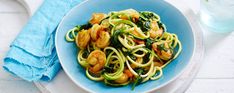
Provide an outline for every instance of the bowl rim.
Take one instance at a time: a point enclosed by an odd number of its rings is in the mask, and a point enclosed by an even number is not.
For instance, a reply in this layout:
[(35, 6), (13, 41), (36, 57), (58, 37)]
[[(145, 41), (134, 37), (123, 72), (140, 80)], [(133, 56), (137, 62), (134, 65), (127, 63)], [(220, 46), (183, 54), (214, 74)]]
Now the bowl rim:
[[(185, 18), (189, 24), (189, 25), (191, 28), (192, 33), (194, 42), (193, 52), (190, 58), (189, 57), (189, 62), (186, 64), (184, 68), (182, 68), (180, 72), (169, 80), (159, 86), (143, 92), (149, 93), (147, 92), (152, 92), (163, 87), (167, 85), (175, 80), (184, 73), (186, 68), (188, 68), (188, 67), (191, 62), (192, 61), (199, 60), (203, 59), (204, 50), (203, 39), (203, 35), (200, 29), (196, 32), (195, 30), (198, 28), (193, 27), (192, 24), (196, 23), (190, 20), (192, 19), (190, 18), (178, 8), (174, 5), (168, 2), (169, 1), (163, 1), (170, 5), (176, 8)], [(57, 50), (58, 50), (57, 43), (58, 45), (57, 35), (59, 34), (57, 34), (60, 28), (61, 28), (61, 24), (63, 23), (65, 19), (70, 13), (74, 11), (74, 9), (82, 5), (91, 0), (85, 0), (80, 3), (76, 5), (71, 9), (65, 15), (60, 22), (57, 29), (56, 28), (55, 39), (55, 46)], [(72, 75), (68, 73), (67, 69), (64, 69), (64, 64), (61, 63), (63, 62), (60, 62), (61, 66), (63, 69), (65, 73), (72, 81), (73, 82), (79, 87), (83, 89), (88, 92), (95, 93), (97, 92), (91, 90), (87, 88), (81, 84), (76, 82), (76, 80)], [(56, 52), (58, 56), (59, 61), (60, 60), (60, 56), (59, 52), (57, 51)], [(199, 37), (202, 38), (199, 41), (195, 38)], [(199, 47), (201, 48), (200, 51), (197, 51), (200, 49), (196, 49)], [(189, 10), (193, 12), (189, 7), (188, 11)], [(201, 26), (197, 27), (200, 28), (200, 27)], [(200, 36), (199, 35), (200, 33)]]

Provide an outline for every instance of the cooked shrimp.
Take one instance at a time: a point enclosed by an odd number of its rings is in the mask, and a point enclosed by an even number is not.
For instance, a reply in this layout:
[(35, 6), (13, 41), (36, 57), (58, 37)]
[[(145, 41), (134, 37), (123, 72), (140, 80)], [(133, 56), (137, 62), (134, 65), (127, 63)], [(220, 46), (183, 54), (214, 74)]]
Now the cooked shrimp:
[(102, 48), (103, 48), (107, 47), (110, 43), (110, 38), (111, 38), (108, 32), (102, 31), (101, 31), (99, 35), (99, 37), (95, 43), (97, 47)]
[(123, 83), (127, 82), (129, 78), (127, 74), (123, 73), (121, 77), (115, 80), (115, 82), (120, 84)]
[(115, 82), (120, 84), (123, 83), (127, 82), (129, 78), (135, 77), (134, 76), (129, 69), (125, 69), (123, 75), (121, 77), (116, 80), (115, 81)]
[(153, 43), (152, 45), (152, 49), (156, 52), (159, 57), (164, 60), (168, 60), (172, 58), (172, 52), (169, 48), (168, 43), (164, 43), (164, 45), (165, 49), (160, 50), (159, 48), (158, 50), (158, 45), (160, 45), (160, 43)]
[(159, 28), (157, 21), (152, 21), (151, 24), (151, 28), (149, 32), (150, 32), (150, 36), (151, 38), (155, 38), (159, 36), (162, 36), (163, 32), (163, 29), (161, 28)]
[(164, 63), (159, 61), (156, 57), (154, 57), (153, 62), (154, 62), (154, 66), (161, 67)]
[(103, 13), (93, 13), (92, 16), (91, 21), (90, 19), (89, 23), (94, 24), (99, 24), (103, 19), (107, 17), (107, 15)]
[(152, 44), (152, 49), (156, 52), (158, 52), (159, 51), (157, 47), (157, 46), (161, 44), (157, 42), (156, 42)]
[(129, 69), (125, 69), (124, 72), (129, 78), (132, 78), (134, 76)]
[(159, 30), (159, 27), (157, 21), (153, 20), (150, 25), (151, 29), (155, 31)]
[(92, 40), (95, 41), (98, 39), (99, 32), (102, 30), (101, 26), (97, 24), (94, 24), (90, 31), (90, 35)]
[[(120, 12), (125, 13), (129, 16), (133, 18), (133, 20), (137, 19), (141, 16), (140, 15), (136, 10), (132, 9), (129, 9), (125, 10), (119, 12), (122, 13)], [(128, 17), (123, 15), (124, 16), (119, 17), (122, 19), (128, 19)]]
[(159, 62), (154, 62), (154, 66), (160, 67), (164, 64), (163, 63)]
[(169, 50), (166, 51), (162, 50), (161, 53), (161, 55), (159, 55), (160, 58), (164, 60), (168, 60), (171, 59), (172, 55), (172, 52)]
[(145, 44), (145, 41), (136, 39), (132, 40), (137, 43), (136, 44), (140, 45), (141, 44)]
[(161, 28), (157, 31), (150, 30), (149, 33), (150, 31), (150, 36), (151, 38), (155, 38), (161, 36), (162, 36), (163, 32), (163, 28), (162, 30)]
[(89, 44), (90, 38), (89, 32), (87, 30), (83, 30), (77, 33), (79, 34), (76, 36), (76, 43), (78, 47), (82, 49), (87, 48), (85, 47)]
[(108, 32), (104, 31), (100, 25), (96, 24), (91, 28), (90, 34), (92, 39), (95, 43), (97, 47), (102, 48), (104, 48), (110, 44), (110, 34)]
[(130, 33), (134, 34), (135, 36), (142, 37), (142, 35), (137, 31), (142, 29), (139, 29), (141, 28), (135, 27), (131, 29), (130, 28)]
[(101, 70), (104, 66), (106, 62), (106, 57), (105, 53), (100, 50), (93, 50), (95, 51), (91, 52), (87, 59), (87, 63), (89, 63), (91, 67), (90, 68), (89, 70), (92, 72), (96, 73), (97, 72)]

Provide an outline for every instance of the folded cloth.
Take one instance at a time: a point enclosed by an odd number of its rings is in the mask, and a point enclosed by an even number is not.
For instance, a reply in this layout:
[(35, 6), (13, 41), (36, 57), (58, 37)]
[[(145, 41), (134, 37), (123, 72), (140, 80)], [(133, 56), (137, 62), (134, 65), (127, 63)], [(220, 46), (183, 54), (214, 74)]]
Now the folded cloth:
[(73, 7), (82, 1), (83, 0), (45, 0), (38, 10), (35, 13), (16, 38), (11, 45), (9, 51), (4, 59), (4, 63), (3, 68), (7, 71), (19, 77), (28, 81), (32, 81), (43, 80), (48, 81), (52, 79), (60, 69), (61, 68), (56, 52), (54, 41), (55, 32), (57, 27), (59, 23), (62, 19), (65, 14)]

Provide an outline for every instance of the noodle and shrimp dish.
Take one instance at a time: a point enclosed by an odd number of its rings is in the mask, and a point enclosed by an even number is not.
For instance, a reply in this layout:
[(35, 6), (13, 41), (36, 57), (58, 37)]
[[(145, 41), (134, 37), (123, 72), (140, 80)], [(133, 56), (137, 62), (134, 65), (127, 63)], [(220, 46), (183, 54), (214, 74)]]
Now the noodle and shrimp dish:
[(147, 11), (137, 11), (133, 9), (128, 9), (126, 10), (109, 12), (108, 14), (102, 13), (93, 13), (90, 19), (86, 24), (78, 25), (68, 31), (64, 38), (69, 42), (74, 42), (78, 49), (77, 57), (77, 61), (85, 71), (84, 74), (90, 79), (96, 81), (104, 82), (104, 84), (112, 86), (122, 86), (131, 84), (133, 90), (135, 86), (151, 80), (156, 80), (163, 76), (163, 68), (167, 66), (171, 62), (178, 57), (182, 49), (182, 46), (176, 34), (171, 33), (167, 31), (166, 27), (160, 19), (160, 16), (153, 12)]

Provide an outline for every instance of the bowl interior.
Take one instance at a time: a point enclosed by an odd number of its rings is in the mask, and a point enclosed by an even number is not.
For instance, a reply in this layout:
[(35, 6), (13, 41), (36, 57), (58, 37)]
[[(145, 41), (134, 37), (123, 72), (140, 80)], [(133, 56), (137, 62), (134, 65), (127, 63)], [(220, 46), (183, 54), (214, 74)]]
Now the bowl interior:
[[(91, 92), (108, 93), (127, 93), (132, 92), (130, 93), (136, 92), (140, 93), (159, 88), (167, 84), (178, 76), (183, 70), (189, 62), (192, 56), (194, 48), (194, 36), (190, 26), (188, 22), (181, 12), (174, 7), (163, 0), (89, 0), (80, 4), (72, 9), (64, 18), (60, 24), (57, 30), (56, 37), (56, 45), (58, 56), (62, 66), (66, 73), (76, 84), (85, 89)], [(99, 82), (93, 81), (88, 79), (85, 74), (85, 70), (78, 64), (76, 59), (78, 51), (75, 44), (66, 42), (64, 37), (67, 31), (77, 25), (87, 23), (90, 18), (92, 13), (99, 12), (107, 13), (111, 11), (117, 11), (126, 9), (130, 8), (134, 9), (138, 11), (151, 11), (156, 13), (160, 15), (162, 22), (167, 26), (167, 31), (173, 33), (177, 34), (180, 41), (181, 41), (183, 49), (180, 55), (166, 67), (163, 70), (164, 74), (160, 79), (153, 81), (149, 81), (145, 83), (139, 85), (133, 90), (131, 90), (131, 85), (126, 86), (122, 87), (114, 87), (106, 86), (103, 82)]]

